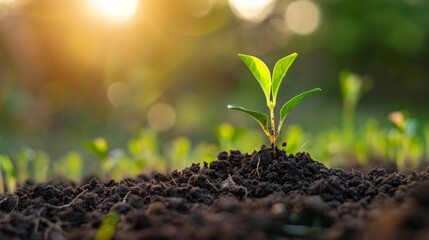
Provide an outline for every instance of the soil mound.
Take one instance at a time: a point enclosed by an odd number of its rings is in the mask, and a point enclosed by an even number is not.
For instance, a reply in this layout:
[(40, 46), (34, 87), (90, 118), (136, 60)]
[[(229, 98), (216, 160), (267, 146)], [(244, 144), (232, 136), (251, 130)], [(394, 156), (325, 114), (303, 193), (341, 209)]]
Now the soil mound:
[(264, 147), (250, 154), (243, 154), (239, 151), (220, 152), (217, 160), (202, 165), (194, 164), (180, 171), (176, 170), (166, 174), (157, 173), (124, 179), (118, 182), (112, 180), (103, 182), (96, 178), (88, 179), (80, 185), (66, 181), (58, 181), (42, 184), (26, 183), (14, 193), (7, 193), (0, 196), (0, 239), (94, 239), (104, 220), (114, 212), (118, 216), (113, 239), (354, 239), (401, 239), (405, 236), (409, 239), (427, 239), (429, 233), (429, 188), (427, 171), (415, 171), (409, 174), (389, 173), (382, 169), (373, 169), (368, 173), (328, 168), (312, 159), (308, 153), (288, 154), (278, 149), (274, 150)]

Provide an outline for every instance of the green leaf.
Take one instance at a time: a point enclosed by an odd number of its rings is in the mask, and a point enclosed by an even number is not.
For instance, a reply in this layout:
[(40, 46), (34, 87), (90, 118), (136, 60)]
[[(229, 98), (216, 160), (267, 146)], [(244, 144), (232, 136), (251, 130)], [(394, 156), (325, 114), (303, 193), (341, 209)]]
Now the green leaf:
[(93, 140), (87, 140), (84, 142), (84, 146), (87, 150), (98, 158), (102, 160), (106, 159), (108, 155), (108, 145), (105, 139), (100, 137)]
[(120, 216), (117, 212), (113, 211), (107, 214), (102, 221), (96, 233), (95, 239), (98, 240), (102, 240), (113, 239), (113, 237), (115, 233), (117, 225), (120, 220)]
[(363, 79), (359, 76), (348, 71), (342, 71), (340, 74), (340, 86), (341, 92), (343, 99), (343, 103), (346, 108), (355, 108), (359, 100), (362, 96), (363, 92)]
[(273, 72), (272, 87), (272, 92), (274, 106), (276, 104), (276, 100), (278, 91), (282, 81), (285, 75), (297, 56), (297, 53), (293, 53), (281, 59), (275, 64)]
[(316, 92), (321, 91), (321, 89), (320, 88), (316, 88), (302, 93), (294, 97), (287, 102), (283, 105), (280, 111), (280, 120), (278, 128), (278, 132), (280, 132), (284, 120), (291, 110), (306, 97)]
[(267, 103), (267, 106), (270, 102), (271, 82), (271, 76), (270, 72), (268, 68), (263, 61), (255, 57), (249, 55), (239, 54), (238, 55), (240, 58), (246, 65), (253, 74), (259, 83), (265, 95)]
[(265, 114), (255, 111), (249, 110), (237, 105), (231, 105), (231, 104), (227, 106), (229, 110), (230, 109), (237, 110), (248, 114), (254, 118), (261, 126), (263, 129), (265, 133), (269, 135), (268, 128), (268, 116)]
[(4, 170), (5, 173), (10, 176), (15, 176), (16, 174), (16, 172), (13, 164), (9, 157), (8, 157), (5, 155), (0, 155), (0, 171), (3, 170)]
[(4, 155), (0, 155), (0, 193), (4, 193), (2, 192), (7, 191), (13, 192), (15, 189), (17, 181), (17, 173), (15, 168), (11, 160), (8, 156)]

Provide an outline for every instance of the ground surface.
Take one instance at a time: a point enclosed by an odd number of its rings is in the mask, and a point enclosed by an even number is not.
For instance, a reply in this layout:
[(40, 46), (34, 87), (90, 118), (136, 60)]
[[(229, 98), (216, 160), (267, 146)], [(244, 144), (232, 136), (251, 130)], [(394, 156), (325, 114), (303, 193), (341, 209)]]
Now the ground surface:
[[(47, 184), (26, 184), (12, 194), (0, 195), (0, 239), (93, 239), (102, 232), (105, 238), (114, 230), (114, 239), (429, 239), (429, 184), (425, 183), (429, 178), (429, 173), (422, 171), (408, 174), (388, 173), (382, 169), (375, 169), (365, 174), (355, 171), (330, 169), (315, 161), (306, 153), (291, 155), (279, 150), (274, 151), (264, 148), (252, 154), (242, 154), (238, 151), (223, 152), (208, 166), (193, 165), (188, 168), (166, 174), (157, 174), (119, 181), (102, 182), (93, 177), (79, 186), (62, 180)], [(109, 225), (103, 222), (114, 222)]]

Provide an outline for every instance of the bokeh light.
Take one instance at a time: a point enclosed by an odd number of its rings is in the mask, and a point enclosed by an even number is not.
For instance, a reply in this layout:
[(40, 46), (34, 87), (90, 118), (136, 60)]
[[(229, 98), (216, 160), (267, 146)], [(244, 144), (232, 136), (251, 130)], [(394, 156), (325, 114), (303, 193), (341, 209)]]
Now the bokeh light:
[(230, 5), (233, 12), (236, 16), (242, 19), (252, 22), (259, 22), (265, 19), (272, 11), (274, 6), (275, 0), (229, 0)]
[(209, 13), (213, 6), (214, 2), (214, 0), (192, 0), (191, 2), (190, 0), (191, 10), (191, 15), (196, 18), (201, 18), (205, 16)]
[(176, 122), (176, 111), (169, 104), (165, 103), (156, 103), (150, 107), (147, 117), (150, 127), (158, 131), (164, 131), (168, 130), (173, 127)]
[(0, 20), (4, 18), (8, 13), (8, 11), (12, 8), (17, 6), (23, 3), (22, 1), (12, 0), (0, 0)]
[(129, 93), (130, 93), (130, 89), (128, 85), (122, 82), (115, 82), (111, 84), (110, 85), (107, 92), (108, 98), (111, 104), (116, 107), (120, 107), (125, 105), (128, 99)]
[(284, 17), (286, 25), (293, 33), (300, 35), (307, 35), (313, 33), (317, 29), (320, 24), (321, 19), (321, 15), (319, 7), (313, 2), (308, 0), (300, 0), (290, 3), (286, 9)]
[(124, 22), (130, 20), (135, 14), (137, 10), (139, 2), (138, 0), (89, 0), (89, 5), (92, 9), (105, 17), (114, 21), (120, 22)]

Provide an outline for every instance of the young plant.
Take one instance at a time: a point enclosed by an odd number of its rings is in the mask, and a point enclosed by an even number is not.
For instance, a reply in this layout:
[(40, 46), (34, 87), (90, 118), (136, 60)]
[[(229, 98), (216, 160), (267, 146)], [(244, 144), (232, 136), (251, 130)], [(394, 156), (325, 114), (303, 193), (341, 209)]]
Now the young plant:
[(270, 71), (263, 61), (253, 56), (241, 54), (239, 56), (253, 74), (260, 85), (264, 93), (266, 99), (266, 103), (269, 109), (270, 117), (270, 129), (268, 126), (269, 119), (267, 115), (257, 111), (249, 110), (237, 105), (228, 105), (229, 110), (230, 109), (241, 111), (250, 115), (258, 122), (269, 139), (272, 147), (274, 150), (276, 139), (278, 138), (281, 128), (286, 117), (292, 109), (306, 97), (321, 90), (319, 87), (302, 93), (292, 98), (281, 107), (278, 127), (276, 128), (275, 122), (274, 109), (276, 105), (277, 94), (281, 83), (286, 73), (298, 55), (293, 53), (277, 61), (273, 70), (273, 76), (271, 77)]
[(13, 163), (9, 157), (5, 155), (0, 154), (0, 194), (9, 191), (9, 192), (13, 192), (14, 191), (17, 184), (17, 173)]
[(422, 143), (418, 140), (417, 136), (418, 124), (417, 120), (411, 118), (401, 111), (396, 111), (389, 114), (388, 117), (389, 121), (394, 124), (395, 128), (390, 129), (387, 135), (388, 147), (389, 147), (388, 151), (395, 160), (398, 170), (403, 171), (407, 169), (407, 167), (417, 167), (418, 163), (422, 156), (423, 148)]

